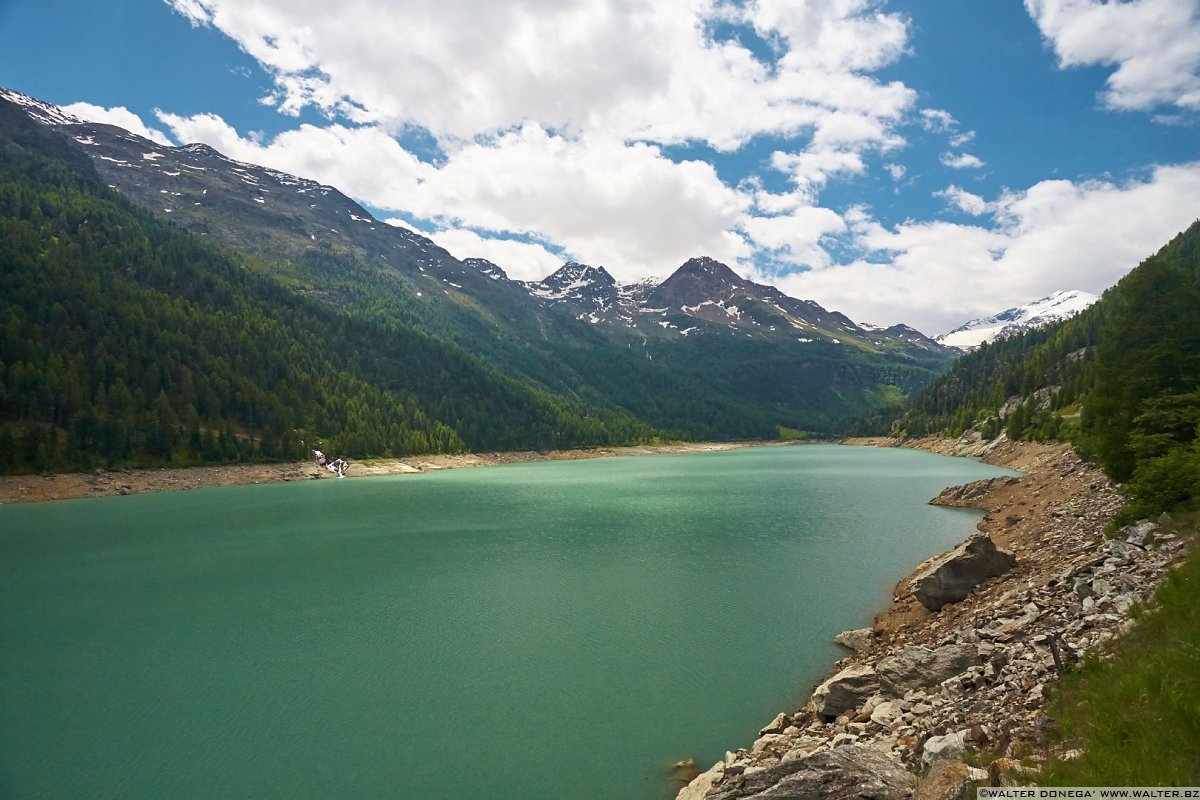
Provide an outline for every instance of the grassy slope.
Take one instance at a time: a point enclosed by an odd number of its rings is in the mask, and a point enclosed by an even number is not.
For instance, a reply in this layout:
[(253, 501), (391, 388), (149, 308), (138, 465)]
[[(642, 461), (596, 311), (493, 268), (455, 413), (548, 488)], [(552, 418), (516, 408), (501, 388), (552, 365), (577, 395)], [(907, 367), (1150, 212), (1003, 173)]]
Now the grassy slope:
[[(1111, 659), (1092, 658), (1063, 681), (1051, 709), (1058, 736), (1077, 743), (1083, 754), (1076, 759), (1052, 763), (1040, 783), (1046, 785), (1128, 786), (1151, 785), (1196, 786), (1200, 781), (1200, 559), (1193, 556), (1170, 573), (1151, 605), (1136, 614), (1137, 625), (1115, 645)], [(1191, 536), (1194, 545), (1200, 514), (1190, 514), (1171, 526), (1175, 532)]]

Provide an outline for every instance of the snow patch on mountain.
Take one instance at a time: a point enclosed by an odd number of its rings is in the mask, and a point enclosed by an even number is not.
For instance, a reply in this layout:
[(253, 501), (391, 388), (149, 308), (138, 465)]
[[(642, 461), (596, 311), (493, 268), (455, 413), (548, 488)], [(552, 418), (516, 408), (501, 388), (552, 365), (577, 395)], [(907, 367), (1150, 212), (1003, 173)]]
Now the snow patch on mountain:
[(1011, 308), (993, 316), (972, 320), (937, 338), (938, 343), (970, 351), (985, 343), (1008, 337), (1031, 329), (1051, 324), (1074, 316), (1098, 300), (1098, 296), (1078, 290), (1061, 290), (1025, 305)]

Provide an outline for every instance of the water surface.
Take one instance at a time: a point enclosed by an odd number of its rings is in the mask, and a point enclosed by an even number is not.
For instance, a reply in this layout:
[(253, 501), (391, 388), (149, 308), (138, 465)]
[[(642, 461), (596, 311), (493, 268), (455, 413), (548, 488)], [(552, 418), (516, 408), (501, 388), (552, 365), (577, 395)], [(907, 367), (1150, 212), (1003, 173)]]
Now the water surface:
[(907, 450), (812, 446), (510, 465), (412, 476), (238, 487), (0, 507), (0, 796), (8, 798), (661, 798), (667, 765), (689, 755), (706, 767), (728, 748), (749, 744), (774, 713), (797, 706), (839, 653), (829, 640), (833, 633), (869, 623), (895, 582), (920, 561), (968, 536), (978, 514), (926, 505), (926, 500), (948, 485), (1004, 473), (994, 467)]

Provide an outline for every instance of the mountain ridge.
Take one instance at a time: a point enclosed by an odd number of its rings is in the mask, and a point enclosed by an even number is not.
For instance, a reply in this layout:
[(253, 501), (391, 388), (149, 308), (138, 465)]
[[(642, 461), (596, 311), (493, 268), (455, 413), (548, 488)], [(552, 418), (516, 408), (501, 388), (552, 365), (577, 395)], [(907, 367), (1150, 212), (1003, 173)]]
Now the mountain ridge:
[(1024, 331), (1048, 325), (1075, 316), (1098, 300), (1099, 296), (1078, 290), (1058, 290), (1051, 294), (1021, 306), (1016, 306), (990, 316), (974, 319), (944, 334), (934, 337), (939, 343), (969, 351), (984, 343), (1011, 336)]

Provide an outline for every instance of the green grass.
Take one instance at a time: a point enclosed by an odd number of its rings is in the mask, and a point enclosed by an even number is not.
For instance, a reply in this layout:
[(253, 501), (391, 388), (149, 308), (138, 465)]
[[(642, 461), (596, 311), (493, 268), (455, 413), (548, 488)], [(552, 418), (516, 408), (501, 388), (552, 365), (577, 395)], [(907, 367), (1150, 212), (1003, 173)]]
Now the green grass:
[[(1057, 726), (1056, 737), (1073, 742), (1084, 754), (1074, 760), (1050, 762), (1040, 785), (1125, 786), (1200, 786), (1200, 559), (1194, 554), (1171, 572), (1148, 607), (1136, 613), (1137, 625), (1115, 645), (1112, 659), (1090, 658), (1061, 684), (1049, 711)], [(1171, 525), (1172, 532), (1190, 536), (1194, 547), (1200, 514), (1191, 514)]]
[(780, 425), (778, 428), (778, 438), (782, 441), (795, 441), (802, 440), (806, 437), (806, 433), (801, 430)]

